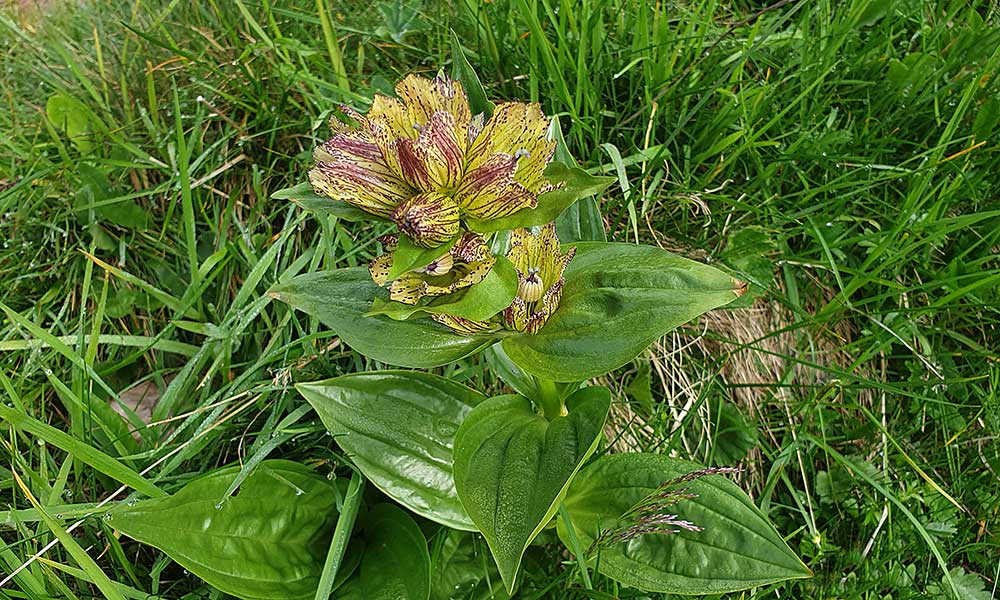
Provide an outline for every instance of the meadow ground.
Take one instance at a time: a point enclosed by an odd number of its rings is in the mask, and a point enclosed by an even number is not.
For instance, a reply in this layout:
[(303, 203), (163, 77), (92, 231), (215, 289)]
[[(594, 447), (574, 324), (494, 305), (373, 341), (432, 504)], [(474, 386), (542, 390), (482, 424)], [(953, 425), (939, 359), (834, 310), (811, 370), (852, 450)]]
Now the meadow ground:
[[(363, 108), (373, 92), (388, 92), (401, 75), (450, 69), (450, 29), (454, 29), (492, 97), (535, 101), (560, 118), (571, 150), (583, 166), (621, 180), (600, 200), (610, 239), (652, 243), (729, 269), (753, 284), (741, 307), (716, 311), (662, 340), (632, 364), (605, 378), (617, 393), (609, 440), (620, 447), (678, 453), (710, 465), (743, 465), (742, 483), (816, 575), (732, 598), (992, 599), (1000, 578), (1000, 199), (1000, 8), (995, 1), (784, 1), (492, 0), (338, 2), (334, 0), (14, 3), (0, 10), (0, 131), (0, 395), (3, 399), (0, 535), (0, 573), (11, 572), (55, 539), (13, 476), (68, 527), (105, 499), (124, 500), (114, 473), (90, 468), (96, 448), (172, 490), (199, 473), (262, 452), (329, 468), (341, 458), (312, 413), (284, 419), (303, 403), (288, 384), (372, 367), (318, 323), (263, 295), (269, 286), (296, 273), (363, 264), (376, 251), (375, 233), (317, 218), (270, 194), (305, 179), (312, 148), (326, 135), (325, 118), (339, 101)], [(98, 515), (77, 524), (73, 538), (130, 597), (218, 598), (215, 592), (151, 548), (115, 536)], [(649, 598), (596, 575), (594, 592), (584, 593), (575, 563), (549, 546), (529, 550), (521, 598)], [(61, 542), (0, 591), (7, 598), (94, 597), (90, 577)], [(489, 390), (502, 387), (475, 359), (446, 372)], [(110, 393), (122, 393), (132, 410), (127, 424), (108, 405)]]

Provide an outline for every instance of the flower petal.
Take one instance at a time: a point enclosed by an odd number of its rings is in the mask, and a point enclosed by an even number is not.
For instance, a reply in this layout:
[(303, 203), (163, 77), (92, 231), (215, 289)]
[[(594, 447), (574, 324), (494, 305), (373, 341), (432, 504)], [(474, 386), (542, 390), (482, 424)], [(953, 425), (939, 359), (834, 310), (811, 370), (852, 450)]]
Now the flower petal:
[[(575, 255), (576, 248), (571, 248), (564, 256), (561, 252), (554, 224), (547, 224), (536, 236), (527, 229), (521, 228), (512, 231), (510, 237), (510, 248), (507, 257), (514, 265), (522, 282), (533, 273), (540, 278), (544, 293), (539, 296), (536, 288), (519, 285), (518, 296), (504, 312), (504, 323), (507, 328), (523, 332), (534, 333), (540, 330), (549, 317), (557, 308), (561, 297), (564, 280), (563, 274), (566, 267)], [(531, 291), (530, 298), (526, 291)]]
[(399, 234), (387, 234), (377, 238), (383, 247), (385, 253), (373, 260), (369, 264), (369, 272), (373, 280), (377, 285), (382, 286), (388, 281), (388, 275), (390, 271), (393, 260), (393, 254), (398, 246)]
[(551, 160), (556, 144), (555, 140), (548, 139), (549, 120), (541, 110), (538, 104), (516, 103), (512, 102), (498, 105), (493, 114), (473, 143), (469, 150), (469, 156), (473, 158), (468, 168), (475, 169), (495, 154), (500, 152), (521, 157), (513, 178), (537, 195), (547, 183), (543, 175), (544, 168)]
[(398, 100), (377, 93), (373, 98), (371, 107), (366, 117), (370, 124), (384, 129), (391, 140), (403, 137), (415, 138), (419, 132), (413, 127), (414, 122), (406, 106)]
[(436, 247), (452, 239), (458, 234), (460, 226), (458, 206), (450, 199), (438, 193), (426, 192), (412, 197), (399, 204), (390, 214), (390, 218), (416, 245), (428, 248)]
[(494, 332), (500, 329), (500, 324), (495, 321), (475, 321), (455, 316), (444, 314), (432, 314), (431, 318), (457, 332), (466, 335), (474, 335)]
[(375, 283), (380, 287), (388, 282), (388, 276), (392, 263), (393, 258), (391, 252), (380, 256), (370, 261), (368, 266), (370, 275)]
[(470, 121), (472, 116), (465, 93), (460, 83), (443, 76), (428, 79), (414, 75), (409, 75), (398, 84), (395, 89), (407, 109), (411, 124), (426, 125), (434, 113), (441, 111), (451, 114), (458, 125), (464, 129)]
[[(309, 173), (309, 180), (317, 192), (335, 200), (342, 200), (371, 214), (382, 217), (388, 217), (394, 208), (411, 194), (406, 184), (382, 165), (372, 162), (342, 158), (331, 161), (319, 162)], [(337, 152), (343, 151), (344, 146), (339, 146)]]
[(453, 188), (461, 177), (464, 164), (464, 153), (459, 144), (459, 134), (453, 116), (446, 112), (440, 111), (434, 113), (416, 140), (402, 139), (397, 140), (397, 155), (404, 179), (413, 186), (424, 191), (429, 191)]
[(463, 177), (455, 194), (455, 201), (470, 215), (478, 219), (492, 219), (513, 214), (521, 209), (534, 207), (537, 202), (537, 196), (515, 180), (514, 175), (518, 167), (519, 160), (508, 154), (498, 153), (469, 172)]
[(450, 250), (453, 261), (452, 267), (445, 275), (437, 276), (414, 272), (406, 273), (393, 282), (390, 287), (390, 299), (408, 304), (416, 304), (421, 297), (446, 295), (481, 282), (494, 266), (496, 259), (490, 252), (489, 247), (481, 237), (467, 232)]

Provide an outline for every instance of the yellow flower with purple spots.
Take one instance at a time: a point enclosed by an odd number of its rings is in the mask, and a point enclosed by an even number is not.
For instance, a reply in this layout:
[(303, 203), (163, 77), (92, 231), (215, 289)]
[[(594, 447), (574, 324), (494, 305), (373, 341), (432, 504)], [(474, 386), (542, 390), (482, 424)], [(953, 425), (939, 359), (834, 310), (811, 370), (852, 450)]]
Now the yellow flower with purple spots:
[[(493, 267), (496, 261), (482, 237), (467, 231), (449, 250), (424, 267), (405, 273), (392, 281), (389, 287), (390, 300), (406, 304), (413, 305), (425, 297), (446, 295), (479, 283), (484, 279)], [(381, 241), (388, 251), (369, 263), (369, 272), (376, 284), (382, 286), (387, 283), (395, 249), (398, 242), (398, 235), (384, 236)]]
[(507, 257), (515, 266), (518, 276), (518, 293), (510, 307), (503, 312), (504, 327), (521, 332), (536, 333), (557, 308), (561, 297), (564, 282), (563, 273), (576, 251), (572, 248), (562, 255), (554, 224), (549, 224), (542, 227), (537, 235), (524, 228), (515, 229), (511, 232), (510, 247)]
[(431, 80), (410, 75), (395, 87), (399, 99), (376, 95), (367, 115), (345, 107), (343, 113), (353, 121), (351, 125), (332, 119), (333, 136), (314, 151), (316, 164), (308, 176), (316, 192), (335, 200), (344, 201), (372, 215), (393, 221), (415, 244), (432, 249), (458, 236), (463, 216), (481, 220), (497, 219), (537, 205), (538, 195), (552, 187), (542, 174), (552, 157), (556, 143), (547, 136), (549, 121), (537, 104), (501, 103), (486, 122), (481, 114), (472, 116), (464, 90), (458, 82), (439, 76)]
[(510, 306), (496, 317), (486, 321), (474, 321), (447, 315), (431, 315), (435, 320), (464, 335), (472, 335), (496, 331), (502, 328), (530, 334), (537, 333), (555, 311), (559, 304), (564, 283), (563, 273), (575, 254), (576, 248), (571, 248), (565, 255), (561, 251), (554, 224), (549, 224), (540, 228), (539, 234), (535, 234), (524, 228), (515, 229), (511, 233), (509, 250), (506, 256), (514, 265), (518, 280), (517, 294)]

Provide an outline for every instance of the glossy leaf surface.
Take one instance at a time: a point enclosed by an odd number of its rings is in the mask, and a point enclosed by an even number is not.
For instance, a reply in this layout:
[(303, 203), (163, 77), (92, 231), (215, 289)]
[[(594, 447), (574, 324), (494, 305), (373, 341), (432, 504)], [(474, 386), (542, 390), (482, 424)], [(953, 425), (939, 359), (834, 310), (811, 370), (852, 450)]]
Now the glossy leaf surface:
[[(724, 477), (713, 474), (684, 485), (698, 497), (671, 506), (670, 512), (701, 527), (703, 531), (681, 531), (670, 534), (651, 534), (603, 548), (598, 558), (591, 557), (591, 562), (604, 574), (632, 587), (644, 590), (677, 594), (718, 594), (746, 589), (788, 579), (808, 577), (811, 573), (788, 547), (766, 517), (740, 488)], [(588, 547), (603, 528), (614, 527), (620, 516), (666, 481), (702, 468), (694, 463), (660, 454), (632, 453), (605, 455), (582, 470), (572, 482), (564, 502), (582, 546)], [(565, 524), (560, 520), (557, 526), (560, 539), (568, 541)]]
[(500, 396), (483, 402), (468, 415), (458, 431), (455, 441), (455, 479), (459, 497), (474, 522), (486, 538), (508, 590), (512, 592), (524, 549), (555, 514), (560, 499), (570, 481), (583, 462), (596, 448), (610, 404), (610, 393), (606, 388), (590, 387), (575, 392), (566, 401), (568, 415), (550, 421), (535, 413), (528, 399), (515, 395)]
[(576, 244), (578, 251), (565, 272), (565, 285), (558, 309), (538, 333), (504, 339), (503, 347), (508, 356), (523, 369), (538, 376), (557, 381), (582, 381), (608, 372), (630, 361), (662, 335), (705, 312), (735, 300), (742, 292), (741, 284), (730, 276), (713, 267), (674, 255), (654, 247), (615, 243), (588, 242)]
[(432, 568), (431, 600), (452, 600), (458, 598), (465, 600), (508, 600), (508, 595), (484, 540), (477, 534), (452, 530), (443, 530), (438, 534), (444, 537), (435, 547)]
[(418, 514), (452, 528), (470, 530), (476, 529), (457, 496), (452, 471), (452, 457), (454, 436), (462, 421), (485, 397), (474, 390), (441, 377), (425, 373), (401, 371), (381, 371), (352, 374), (318, 382), (297, 384), (297, 389), (314, 408), (328, 430), (367, 478), (387, 495)]
[(111, 514), (110, 525), (130, 537), (158, 548), (183, 567), (222, 591), (245, 600), (270, 600), (313, 599), (337, 516), (336, 493), (329, 481), (301, 464), (280, 460), (266, 460), (243, 482), (238, 494), (223, 501), (228, 486), (241, 470), (239, 466), (228, 467), (192, 481), (172, 496), (142, 501), (133, 506), (124, 506)]
[(429, 319), (397, 321), (385, 316), (363, 316), (370, 310), (373, 298), (387, 299), (387, 292), (373, 283), (366, 268), (356, 267), (299, 276), (270, 290), (269, 294), (299, 310), (317, 318), (332, 329), (353, 349), (372, 359), (399, 366), (425, 368), (452, 363), (489, 345), (494, 341), (492, 336), (461, 336)]
[(392, 504), (382, 503), (374, 506), (367, 515), (364, 530), (366, 547), (358, 572), (334, 594), (333, 598), (345, 600), (428, 600), (430, 592), (430, 559), (425, 538), (419, 527), (405, 511)]

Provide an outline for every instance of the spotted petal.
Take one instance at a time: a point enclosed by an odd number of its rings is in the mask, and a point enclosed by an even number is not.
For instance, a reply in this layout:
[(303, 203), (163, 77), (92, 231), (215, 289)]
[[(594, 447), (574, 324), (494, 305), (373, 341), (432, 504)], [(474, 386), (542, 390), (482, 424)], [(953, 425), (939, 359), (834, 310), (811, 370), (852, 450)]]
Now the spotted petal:
[(458, 182), (462, 174), (464, 158), (460, 140), (461, 136), (452, 114), (442, 111), (438, 111), (432, 115), (416, 140), (405, 138), (397, 140), (396, 149), (398, 160), (403, 177), (409, 184), (423, 191), (432, 191), (453, 188)]
[(459, 186), (455, 193), (455, 201), (468, 214), (477, 219), (486, 220), (510, 215), (522, 209), (535, 207), (538, 197), (513, 178), (518, 168), (519, 159), (510, 154), (498, 153), (469, 172), (463, 177)]
[(417, 245), (426, 248), (437, 247), (454, 238), (460, 230), (459, 208), (450, 198), (434, 192), (426, 192), (414, 196), (400, 203), (391, 213), (389, 218)]
[(467, 233), (449, 250), (453, 261), (451, 269), (445, 275), (435, 276), (427, 273), (411, 272), (402, 275), (390, 285), (390, 299), (407, 304), (415, 304), (422, 298), (428, 296), (442, 296), (479, 283), (486, 277), (496, 262), (484, 240), (475, 234)]
[(419, 132), (413, 127), (414, 121), (406, 107), (400, 100), (377, 94), (373, 98), (371, 107), (366, 116), (370, 126), (375, 126), (384, 130), (390, 139), (396, 139), (402, 137), (408, 137), (415, 138)]
[(409, 75), (396, 85), (396, 91), (406, 107), (411, 123), (426, 125), (435, 113), (443, 111), (452, 115), (457, 125), (463, 129), (467, 127), (472, 117), (466, 95), (460, 83), (443, 76), (428, 79), (414, 75)]
[(476, 169), (497, 153), (503, 153), (520, 156), (514, 179), (536, 195), (549, 184), (542, 174), (546, 165), (550, 162), (556, 145), (555, 140), (548, 139), (549, 120), (542, 112), (538, 104), (512, 103), (499, 104), (492, 116), (475, 139), (469, 150), (470, 163), (468, 169)]
[(499, 323), (493, 320), (485, 321), (475, 321), (463, 318), (445, 314), (432, 314), (431, 318), (457, 332), (466, 335), (475, 335), (483, 333), (489, 333), (497, 331), (501, 328)]
[[(564, 281), (563, 272), (575, 254), (576, 248), (571, 248), (564, 256), (561, 252), (553, 223), (541, 228), (537, 236), (523, 228), (512, 230), (510, 238), (510, 249), (506, 257), (515, 265), (520, 282), (518, 296), (503, 313), (504, 324), (507, 328), (528, 333), (536, 333), (556, 309), (560, 301)], [(536, 289), (523, 284), (530, 278), (540, 278), (544, 293), (539, 296)], [(525, 293), (529, 288), (533, 292), (528, 298)]]
[(354, 206), (371, 214), (386, 218), (397, 205), (411, 195), (410, 188), (389, 169), (370, 154), (371, 148), (351, 134), (336, 134), (321, 150), (329, 160), (320, 162), (309, 172), (309, 180), (317, 192), (332, 199), (345, 201)]

